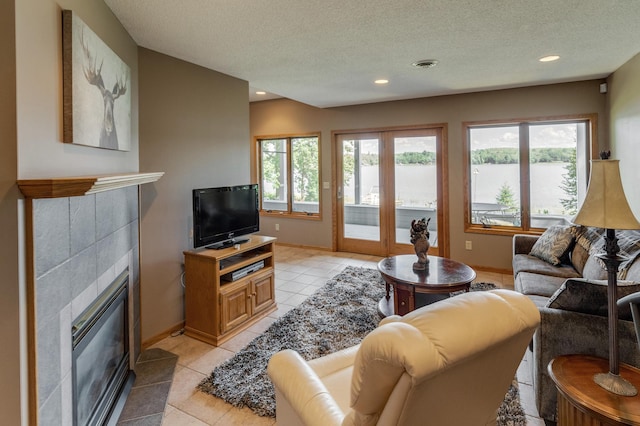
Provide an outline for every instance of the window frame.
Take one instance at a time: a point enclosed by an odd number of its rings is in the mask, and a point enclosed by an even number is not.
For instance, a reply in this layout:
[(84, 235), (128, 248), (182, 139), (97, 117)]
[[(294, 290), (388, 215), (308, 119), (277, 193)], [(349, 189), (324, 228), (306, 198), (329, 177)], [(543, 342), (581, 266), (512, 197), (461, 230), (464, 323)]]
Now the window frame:
[[(586, 123), (586, 143), (585, 150), (588, 150), (583, 165), (586, 175), (585, 190), (590, 171), (590, 160), (598, 158), (598, 131), (597, 114), (577, 114), (575, 115), (551, 116), (501, 120), (470, 121), (462, 123), (464, 172), (463, 176), (464, 190), (464, 231), (470, 233), (477, 233), (499, 235), (530, 234), (539, 235), (543, 233), (545, 228), (531, 227), (530, 169), (529, 154), (529, 127), (533, 125), (556, 124), (582, 122)], [(472, 186), (471, 175), (472, 174), (470, 128), (499, 127), (501, 126), (517, 126), (519, 130), (519, 163), (521, 226), (488, 225), (472, 223), (472, 201), (471, 194)]]
[[(321, 132), (317, 132), (269, 135), (255, 136), (257, 179), (260, 189), (259, 199), (261, 216), (282, 217), (311, 220), (322, 220), (322, 179)], [(294, 203), (293, 199), (294, 193), (293, 175), (292, 140), (296, 139), (313, 138), (317, 138), (318, 162), (318, 212), (293, 211), (293, 207)], [(262, 141), (267, 141), (269, 140), (286, 140), (286, 161), (287, 209), (277, 211), (264, 209), (263, 204), (263, 190)]]

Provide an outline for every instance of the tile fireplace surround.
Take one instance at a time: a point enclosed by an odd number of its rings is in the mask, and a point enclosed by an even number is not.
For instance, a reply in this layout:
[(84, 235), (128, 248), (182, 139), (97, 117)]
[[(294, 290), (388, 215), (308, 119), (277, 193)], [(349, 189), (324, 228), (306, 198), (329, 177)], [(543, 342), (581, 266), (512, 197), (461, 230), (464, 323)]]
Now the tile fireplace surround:
[(68, 191), (59, 191), (50, 186), (39, 192), (44, 186), (28, 187), (31, 183), (43, 181), (19, 181), (18, 185), (27, 198), (27, 239), (32, 241), (32, 246), (27, 251), (33, 262), (28, 269), (30, 316), (30, 412), (31, 424), (73, 424), (72, 358), (71, 322), (103, 292), (123, 270), (129, 267), (129, 342), (130, 364), (132, 369), (140, 351), (140, 336), (139, 233), (138, 218), (139, 206), (138, 185), (156, 180), (163, 174), (158, 174), (157, 178), (150, 180), (133, 179), (122, 184), (100, 187), (93, 184), (90, 188)]

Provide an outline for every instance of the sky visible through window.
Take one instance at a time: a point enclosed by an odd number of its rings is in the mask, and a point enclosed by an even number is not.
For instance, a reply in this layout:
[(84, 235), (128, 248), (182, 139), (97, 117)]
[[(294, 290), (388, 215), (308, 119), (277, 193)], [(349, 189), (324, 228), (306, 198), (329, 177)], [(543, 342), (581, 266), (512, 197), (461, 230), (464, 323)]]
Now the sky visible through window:
[[(566, 148), (575, 147), (576, 143), (576, 123), (566, 123), (564, 124), (554, 124), (532, 125), (530, 135), (530, 144), (535, 147)], [(473, 137), (471, 142), (472, 150), (492, 148), (517, 147), (519, 142), (519, 130), (518, 126), (510, 126), (506, 127), (490, 127), (478, 128), (472, 133)]]

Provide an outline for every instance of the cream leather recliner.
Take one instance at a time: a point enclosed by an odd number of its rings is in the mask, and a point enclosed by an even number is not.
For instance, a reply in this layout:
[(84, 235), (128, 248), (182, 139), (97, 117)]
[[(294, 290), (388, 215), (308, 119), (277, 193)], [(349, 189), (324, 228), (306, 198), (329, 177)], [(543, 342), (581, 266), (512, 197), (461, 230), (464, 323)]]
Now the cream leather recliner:
[(308, 362), (303, 360), (295, 351), (287, 350), (276, 353), (269, 362), (268, 373), (275, 387), (277, 425), (282, 426), (305, 425), (327, 426), (332, 425), (453, 425), (458, 426), (495, 424), (497, 410), (503, 400), (525, 351), (540, 320), (538, 309), (527, 296), (508, 290), (467, 293), (428, 305), (402, 317), (392, 316), (384, 319), (377, 328), (365, 337), (361, 344)]

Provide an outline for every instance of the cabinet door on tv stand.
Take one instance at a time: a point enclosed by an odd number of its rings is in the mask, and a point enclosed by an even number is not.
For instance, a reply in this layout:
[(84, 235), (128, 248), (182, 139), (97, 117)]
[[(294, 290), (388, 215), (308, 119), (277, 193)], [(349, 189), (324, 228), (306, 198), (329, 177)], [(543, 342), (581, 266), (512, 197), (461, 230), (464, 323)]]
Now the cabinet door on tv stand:
[(220, 290), (221, 304), (221, 333), (224, 333), (247, 321), (251, 315), (251, 305), (252, 301), (251, 292), (251, 283), (247, 280), (241, 280), (239, 281), (223, 285)]
[(272, 306), (275, 302), (275, 289), (273, 271), (268, 271), (270, 272), (258, 275), (251, 279), (253, 291), (252, 297), (253, 295), (253, 314), (260, 312)]

